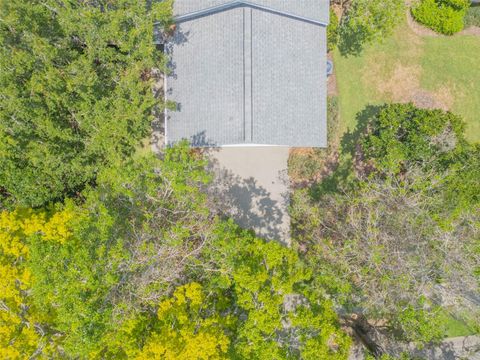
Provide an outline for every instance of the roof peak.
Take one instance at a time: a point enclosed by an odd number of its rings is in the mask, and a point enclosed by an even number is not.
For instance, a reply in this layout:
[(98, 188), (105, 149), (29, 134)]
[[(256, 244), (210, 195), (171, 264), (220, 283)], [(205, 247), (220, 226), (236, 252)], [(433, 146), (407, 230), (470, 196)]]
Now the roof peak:
[(329, 22), (329, 0), (176, 0), (174, 4), (175, 21), (176, 23), (190, 21), (202, 17), (229, 10), (238, 7), (248, 7), (269, 12), (275, 14), (288, 17), (322, 26), (327, 26)]

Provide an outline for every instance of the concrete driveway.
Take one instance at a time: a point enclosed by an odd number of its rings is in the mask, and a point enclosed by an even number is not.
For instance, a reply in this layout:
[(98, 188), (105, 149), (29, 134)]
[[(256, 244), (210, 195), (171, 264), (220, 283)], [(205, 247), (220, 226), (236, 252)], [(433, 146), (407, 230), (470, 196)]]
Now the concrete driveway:
[(290, 244), (290, 218), (288, 213), (289, 197), (289, 183), (287, 171), (287, 166), (289, 150), (287, 147), (266, 147), (228, 147), (210, 150), (208, 154), (211, 166), (215, 176), (209, 191), (212, 195), (219, 210), (230, 216), (242, 227), (248, 229), (253, 229), (258, 236), (271, 240), (276, 240), (286, 244)]

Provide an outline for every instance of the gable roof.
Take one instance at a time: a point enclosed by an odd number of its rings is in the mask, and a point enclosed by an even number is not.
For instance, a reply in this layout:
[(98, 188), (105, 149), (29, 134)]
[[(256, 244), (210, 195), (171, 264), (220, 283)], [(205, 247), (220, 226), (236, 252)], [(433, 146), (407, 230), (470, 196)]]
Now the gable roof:
[[(167, 111), (166, 128), (167, 143), (172, 144), (186, 137), (195, 146), (211, 146), (249, 144), (262, 144), (304, 147), (326, 147), (326, 27), (310, 21), (249, 5), (235, 6), (216, 11), (178, 23), (173, 37), (165, 48), (170, 57), (171, 72), (167, 79), (166, 97), (177, 104), (177, 111)], [(224, 0), (175, 0), (175, 14), (193, 14), (187, 11), (202, 11), (212, 4), (231, 4)], [(328, 13), (328, 0), (257, 0), (256, 3), (287, 4), (299, 14), (308, 10), (308, 4), (317, 6), (321, 2), (323, 11)]]
[(292, 17), (326, 26), (329, 21), (329, 2), (324, 0), (182, 0), (176, 0), (174, 8), (174, 14), (176, 22), (188, 21), (198, 17), (205, 16), (216, 12), (223, 11), (237, 7), (244, 6)]

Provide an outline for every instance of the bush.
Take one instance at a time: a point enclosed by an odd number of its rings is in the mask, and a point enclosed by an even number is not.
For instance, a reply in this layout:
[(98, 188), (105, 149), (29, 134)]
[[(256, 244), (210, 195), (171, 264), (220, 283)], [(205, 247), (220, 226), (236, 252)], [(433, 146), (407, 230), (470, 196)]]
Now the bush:
[(334, 50), (337, 45), (338, 41), (338, 34), (339, 20), (336, 14), (333, 10), (334, 9), (330, 8), (330, 22), (328, 27), (327, 28), (327, 47), (328, 51), (330, 51)]
[(451, 35), (460, 31), (464, 28), (464, 18), (469, 5), (469, 0), (421, 0), (419, 4), (412, 9), (412, 14), (415, 20), (437, 32), (447, 35)]
[(477, 6), (473, 7), (473, 6), (468, 9), (464, 22), (465, 22), (465, 27), (473, 26), (477, 26), (480, 27), (480, 6)]

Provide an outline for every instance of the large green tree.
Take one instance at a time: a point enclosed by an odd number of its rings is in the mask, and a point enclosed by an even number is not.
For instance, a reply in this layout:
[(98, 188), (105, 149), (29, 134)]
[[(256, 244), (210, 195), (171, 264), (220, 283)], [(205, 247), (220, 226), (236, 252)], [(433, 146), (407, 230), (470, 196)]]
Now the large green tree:
[(2, 203), (36, 206), (77, 193), (87, 184), (93, 182), (99, 169), (130, 154), (148, 132), (155, 100), (151, 90), (151, 69), (155, 67), (164, 68), (165, 60), (155, 48), (153, 41), (153, 23), (158, 20), (161, 26), (168, 23), (171, 17), (171, 1), (151, 2), (130, 0), (108, 1), (0, 0), (0, 191)]
[(185, 146), (167, 150), (163, 162), (151, 155), (146, 157), (138, 156), (120, 165), (104, 169), (99, 173), (96, 187), (87, 189), (82, 193), (83, 203), (78, 205), (68, 202), (66, 206), (75, 216), (70, 223), (72, 236), (65, 242), (44, 242), (42, 236), (29, 238), (30, 268), (36, 277), (32, 287), (32, 300), (54, 318), (50, 325), (56, 333), (68, 335), (63, 343), (64, 350), (72, 356), (88, 357), (103, 354), (116, 357), (122, 356), (130, 344), (141, 344), (142, 335), (124, 334), (124, 324), (132, 321), (136, 328), (147, 326), (152, 318), (147, 310), (152, 309), (178, 284), (185, 280), (187, 263), (193, 258), (198, 257), (202, 247), (211, 242), (213, 224), (204, 205), (204, 197), (198, 189), (198, 184), (208, 179), (203, 169), (203, 162), (190, 154), (190, 150)]
[(34, 276), (28, 290), (30, 308), (38, 310), (36, 329), (40, 330), (51, 350), (57, 342), (67, 357), (94, 358), (132, 358), (138, 355), (148, 358), (208, 359), (208, 354), (221, 354), (230, 358), (261, 359), (272, 357), (282, 359), (305, 358), (343, 359), (347, 357), (350, 340), (340, 327), (330, 299), (308, 289), (314, 274), (306, 268), (296, 252), (277, 243), (265, 241), (210, 212), (206, 196), (201, 191), (199, 186), (209, 180), (203, 160), (184, 145), (167, 149), (162, 160), (149, 156), (137, 156), (122, 164), (99, 171), (96, 188), (86, 188), (77, 204), (70, 201), (60, 207), (67, 216), (54, 218), (51, 226), (65, 223), (60, 219), (67, 218), (67, 230), (58, 241), (48, 241), (46, 227), (36, 227), (20, 239), (28, 248), (27, 268)]
[(467, 321), (473, 329), (478, 328), (479, 305), (469, 300), (469, 295), (479, 291), (478, 270), (480, 266), (479, 235), (480, 192), (479, 171), (480, 147), (468, 143), (463, 134), (464, 124), (461, 118), (449, 112), (421, 109), (409, 104), (389, 104), (365, 113), (370, 113), (359, 126), (357, 134), (361, 134), (355, 145), (354, 167), (349, 170), (354, 175), (338, 186), (342, 191), (317, 194), (319, 198), (312, 199), (305, 190), (295, 195), (292, 215), (295, 227), (296, 238), (308, 261), (318, 276), (313, 287), (329, 293), (349, 312), (356, 312), (370, 319), (376, 319), (387, 325), (396, 338), (423, 343), (441, 339), (445, 334), (445, 309)]
[(425, 188), (435, 188), (437, 210), (445, 215), (449, 214), (453, 215), (467, 211), (474, 211), (480, 204), (480, 183), (478, 179), (480, 175), (480, 146), (471, 144), (466, 141), (464, 134), (465, 125), (461, 117), (452, 113), (439, 110), (429, 110), (417, 108), (411, 104), (391, 104), (384, 106), (373, 116), (369, 119), (368, 128), (361, 141), (363, 155), (366, 161), (373, 165), (375, 171), (386, 179), (394, 177), (402, 179), (402, 174), (409, 173), (415, 170), (432, 176), (425, 176), (423, 184)]

